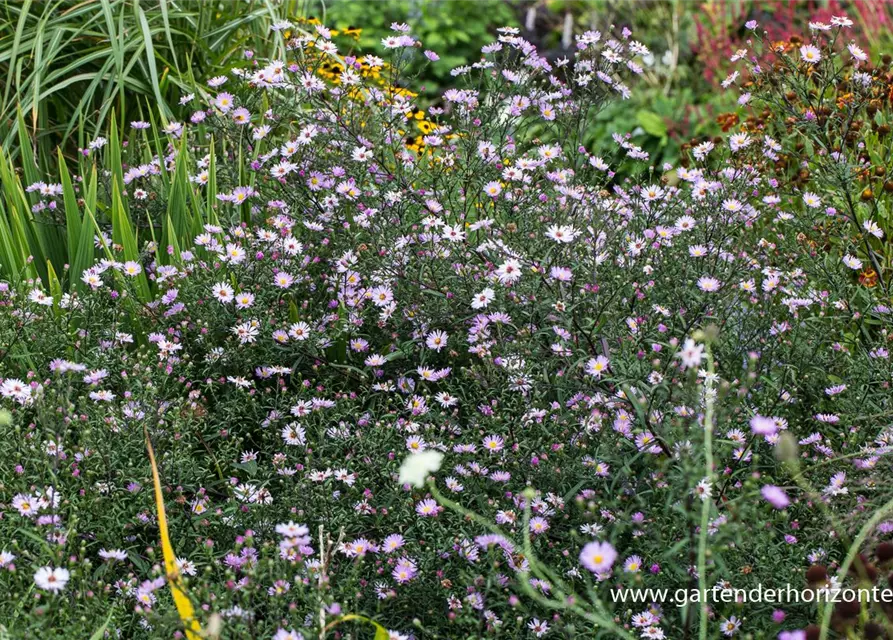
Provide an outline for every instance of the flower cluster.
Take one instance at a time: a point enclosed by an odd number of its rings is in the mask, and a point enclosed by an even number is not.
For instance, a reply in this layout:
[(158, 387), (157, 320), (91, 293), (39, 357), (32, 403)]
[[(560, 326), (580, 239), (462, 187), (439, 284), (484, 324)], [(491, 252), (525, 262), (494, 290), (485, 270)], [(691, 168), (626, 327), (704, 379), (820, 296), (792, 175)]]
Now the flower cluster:
[[(798, 126), (776, 132), (753, 121), (719, 139), (693, 141), (681, 166), (650, 166), (648, 154), (617, 131), (612, 154), (593, 155), (581, 142), (587, 126), (607, 101), (627, 97), (646, 49), (627, 32), (581, 34), (572, 59), (548, 60), (513, 29), (502, 29), (477, 62), (452, 70), (459, 83), (423, 116), (398, 75), (413, 55), (440, 62), (399, 23), (382, 43), (382, 55), (345, 53), (325, 26), (302, 32), (285, 23), (287, 59), (250, 62), (208, 82), (209, 99), (185, 121), (165, 123), (150, 146), (145, 123), (133, 123), (132, 163), (108, 168), (109, 191), (142, 226), (137, 252), (116, 227), (97, 229), (95, 262), (68, 276), (76, 291), (64, 298), (34, 282), (0, 288), (1, 392), (13, 420), (0, 431), (8, 455), (0, 473), (2, 568), (27, 567), (27, 578), (0, 571), (11, 606), (0, 605), (5, 620), (32, 584), (56, 621), (74, 626), (89, 607), (115, 608), (114, 626), (130, 637), (157, 637), (178, 630), (157, 548), (158, 523), (144, 450), (147, 435), (158, 453), (170, 526), (186, 590), (203, 624), (223, 624), (231, 637), (310, 638), (363, 615), (397, 638), (422, 637), (429, 628), (447, 637), (558, 637), (598, 625), (613, 637), (661, 639), (695, 634), (697, 615), (667, 615), (658, 602), (640, 612), (613, 605), (608, 592), (722, 583), (728, 589), (775, 583), (804, 571), (818, 554), (840, 563), (871, 513), (889, 499), (883, 480), (893, 439), (888, 285), (870, 286), (852, 271), (879, 260), (880, 217), (855, 208), (831, 176), (812, 186), (793, 176)], [(790, 635), (816, 619), (807, 604), (773, 614), (714, 602), (707, 623), (716, 634)], [(811, 79), (834, 54), (832, 42), (801, 47), (795, 72)], [(853, 170), (853, 160), (817, 137), (818, 162)], [(827, 224), (856, 224), (869, 235), (826, 244)], [(799, 114), (809, 132), (845, 119), (820, 110)], [(777, 88), (781, 71), (753, 62), (754, 82)], [(47, 207), (64, 206), (51, 184), (33, 188)], [(196, 217), (169, 205), (184, 188)], [(893, 525), (883, 519), (866, 535), (889, 538)]]

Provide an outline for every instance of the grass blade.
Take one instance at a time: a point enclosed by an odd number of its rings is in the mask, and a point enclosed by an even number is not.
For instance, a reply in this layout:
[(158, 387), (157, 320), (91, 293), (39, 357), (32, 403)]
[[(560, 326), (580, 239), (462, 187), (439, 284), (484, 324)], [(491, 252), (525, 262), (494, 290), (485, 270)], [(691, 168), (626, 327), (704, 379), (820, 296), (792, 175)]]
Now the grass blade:
[(61, 150), (57, 148), (58, 164), (58, 169), (62, 186), (66, 225), (67, 243), (67, 254), (70, 266), (76, 258), (77, 245), (81, 230), (81, 218), (76, 196), (68, 169)]
[(154, 48), (152, 42), (152, 37), (148, 22), (144, 12), (138, 4), (135, 7), (136, 14), (142, 31), (144, 44), (150, 76), (152, 86), (156, 99), (158, 107), (164, 113), (165, 117), (171, 117), (171, 112), (161, 94), (159, 79), (157, 71)]
[(105, 637), (105, 633), (113, 617), (114, 611), (110, 611), (104, 623), (90, 636), (89, 640), (101, 640)]
[[(139, 262), (139, 255), (138, 240), (132, 226), (117, 184), (113, 182), (112, 187), (112, 204), (110, 214), (112, 226), (113, 243), (122, 247), (125, 260)], [(136, 287), (141, 301), (148, 302), (151, 296), (146, 276), (143, 272), (134, 277)]]
[(217, 194), (215, 147), (213, 135), (211, 136), (209, 147), (208, 182), (206, 188), (206, 200), (207, 212), (206, 219), (209, 224), (219, 225), (219, 222), (216, 210)]
[(200, 640), (201, 628), (195, 617), (194, 607), (183, 591), (180, 574), (176, 561), (176, 556), (169, 536), (161, 482), (148, 430), (144, 427), (147, 448), (152, 471), (159, 530), (164, 561), (169, 587), (188, 640)]
[(4, 104), (8, 104), (10, 90), (13, 86), (13, 76), (15, 71), (25, 25), (30, 15), (30, 11), (32, 0), (26, 0), (20, 12), (19, 18), (16, 28), (10, 56), (9, 65), (6, 84), (4, 92)]

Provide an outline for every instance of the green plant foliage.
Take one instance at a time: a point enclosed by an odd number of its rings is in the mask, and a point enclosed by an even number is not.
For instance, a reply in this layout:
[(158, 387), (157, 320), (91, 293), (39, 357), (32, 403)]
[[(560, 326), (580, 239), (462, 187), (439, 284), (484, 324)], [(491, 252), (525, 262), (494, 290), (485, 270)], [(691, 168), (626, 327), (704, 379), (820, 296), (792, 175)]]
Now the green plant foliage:
[(245, 49), (259, 45), (268, 34), (270, 25), (286, 11), (299, 12), (303, 3), (256, 0), (221, 2), (217, 0), (156, 0), (140, 2), (136, 0), (3, 0), (0, 4), (0, 140), (7, 151), (14, 143), (16, 109), (21, 107), (29, 135), (46, 151), (56, 144), (69, 142), (74, 133), (92, 140), (106, 125), (111, 109), (116, 106), (122, 123), (137, 118), (150, 105), (164, 117), (171, 116), (181, 95), (195, 91), (195, 77), (207, 77), (239, 57)]
[(334, 28), (358, 27), (362, 29), (359, 44), (366, 48), (378, 45), (381, 38), (389, 34), (391, 23), (408, 23), (425, 47), (442, 53), (441, 64), (435, 68), (428, 68), (416, 85), (428, 88), (428, 95), (433, 96), (439, 88), (453, 84), (450, 69), (480, 58), (480, 48), (492, 39), (492, 34), (497, 27), (518, 25), (517, 14), (511, 5), (501, 0), (383, 0), (375, 2), (358, 2), (350, 0), (337, 0), (316, 5), (317, 16), (325, 16), (326, 24)]

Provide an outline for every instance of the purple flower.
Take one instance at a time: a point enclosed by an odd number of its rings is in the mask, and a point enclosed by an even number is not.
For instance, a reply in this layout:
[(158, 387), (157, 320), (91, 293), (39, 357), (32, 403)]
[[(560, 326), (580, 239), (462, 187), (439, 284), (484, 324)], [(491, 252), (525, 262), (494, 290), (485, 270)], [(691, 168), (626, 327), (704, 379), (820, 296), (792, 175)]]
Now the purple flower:
[(776, 422), (773, 418), (756, 415), (750, 421), (750, 425), (752, 432), (756, 435), (773, 435), (779, 430)]
[(417, 575), (418, 570), (416, 565), (412, 559), (404, 557), (399, 560), (392, 572), (392, 576), (396, 582), (403, 584), (412, 580)]
[(761, 494), (765, 500), (769, 502), (773, 507), (780, 510), (785, 508), (791, 504), (790, 499), (782, 489), (773, 485), (766, 485), (761, 490)]

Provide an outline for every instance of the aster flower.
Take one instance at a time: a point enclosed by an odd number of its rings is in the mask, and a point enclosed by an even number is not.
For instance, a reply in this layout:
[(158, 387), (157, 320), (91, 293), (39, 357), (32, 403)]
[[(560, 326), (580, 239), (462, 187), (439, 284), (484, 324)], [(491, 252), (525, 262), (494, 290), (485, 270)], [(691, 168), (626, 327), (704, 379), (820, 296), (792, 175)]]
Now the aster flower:
[(717, 291), (721, 288), (721, 284), (719, 280), (711, 276), (703, 276), (698, 279), (698, 288), (705, 292), (711, 293)]
[(535, 636), (538, 638), (542, 637), (548, 633), (550, 627), (546, 621), (542, 621), (537, 618), (533, 618), (528, 622), (527, 626)]
[(488, 435), (483, 439), (482, 444), (485, 450), (489, 451), (491, 453), (496, 453), (500, 451), (504, 448), (504, 442), (503, 438), (497, 435)]
[(855, 43), (851, 43), (846, 46), (855, 61), (862, 62), (867, 61), (868, 57), (866, 53), (859, 47)]
[(446, 347), (448, 339), (446, 332), (442, 331), (431, 331), (426, 338), (426, 346), (429, 348), (439, 352)]
[(529, 529), (532, 535), (539, 535), (544, 533), (549, 530), (550, 526), (548, 522), (545, 518), (538, 516), (533, 516), (529, 522)]
[(818, 208), (822, 205), (821, 200), (816, 194), (809, 192), (805, 192), (802, 197), (804, 203), (807, 207), (812, 208)]
[(596, 378), (597, 379), (601, 378), (602, 374), (609, 368), (609, 361), (607, 357), (601, 355), (597, 357), (589, 359), (586, 364), (585, 369), (587, 374)]
[(865, 220), (862, 225), (864, 230), (871, 235), (879, 239), (883, 239), (884, 235), (884, 231), (878, 224), (871, 220)]
[(692, 491), (692, 493), (703, 501), (709, 500), (712, 495), (712, 485), (709, 479), (703, 478)]
[(253, 305), (255, 297), (253, 294), (246, 292), (242, 292), (235, 295), (235, 304), (237, 309), (245, 309), (249, 308)]
[(396, 564), (392, 572), (392, 576), (397, 583), (402, 584), (409, 582), (418, 575), (418, 570), (414, 561), (410, 558), (402, 557)]
[(859, 270), (863, 268), (863, 261), (851, 255), (847, 254), (842, 259), (843, 263), (848, 267), (853, 270)]
[(642, 566), (642, 559), (639, 555), (634, 555), (627, 558), (624, 562), (623, 567), (625, 572), (630, 573), (637, 573), (641, 570)]
[(761, 490), (761, 496), (776, 509), (783, 509), (790, 505), (790, 499), (782, 489), (773, 485), (765, 485)]
[(809, 64), (817, 64), (822, 58), (820, 50), (816, 47), (812, 45), (802, 45), (799, 50), (801, 58), (803, 61)]
[(734, 615), (721, 621), (720, 624), (720, 628), (723, 634), (728, 637), (734, 636), (739, 630), (741, 626), (741, 622)]
[(676, 355), (682, 362), (683, 368), (696, 368), (700, 366), (703, 360), (704, 354), (704, 346), (696, 343), (692, 338), (687, 338), (683, 347)]
[(521, 264), (519, 260), (513, 258), (506, 261), (500, 265), (496, 271), (496, 274), (501, 284), (512, 284), (518, 281), (521, 277)]
[(752, 432), (756, 435), (774, 435), (778, 430), (778, 426), (774, 418), (765, 417), (757, 415), (750, 420), (750, 425)]
[(822, 492), (826, 495), (834, 497), (835, 496), (844, 495), (848, 493), (848, 488), (844, 486), (847, 477), (845, 472), (840, 472), (832, 476), (829, 483)]
[(234, 300), (234, 291), (232, 287), (225, 283), (218, 283), (213, 286), (212, 291), (213, 296), (223, 303), (228, 303)]
[(486, 288), (476, 295), (472, 301), (471, 306), (475, 310), (487, 307), (495, 298), (495, 291), (491, 288)]
[(558, 243), (563, 243), (567, 244), (573, 242), (581, 233), (569, 225), (551, 225), (544, 235)]
[(484, 186), (484, 191), (487, 196), (495, 198), (503, 191), (501, 185), (497, 182), (491, 181)]
[(417, 503), (415, 510), (418, 515), (424, 517), (436, 517), (442, 509), (434, 499), (425, 499)]
[(33, 577), (35, 585), (40, 589), (53, 593), (57, 593), (64, 590), (70, 578), (70, 574), (67, 569), (59, 567), (55, 568), (48, 566), (39, 569), (35, 572)]
[(579, 558), (580, 562), (585, 568), (594, 573), (605, 573), (610, 570), (617, 557), (617, 554), (613, 546), (606, 542), (589, 542), (582, 550)]
[(403, 547), (405, 545), (405, 541), (402, 535), (398, 534), (391, 534), (384, 539), (381, 545), (382, 550), (386, 553), (392, 553)]
[(40, 507), (37, 500), (31, 494), (21, 494), (21, 493), (14, 496), (11, 503), (13, 508), (17, 510), (21, 516), (31, 517), (37, 514), (37, 512)]
[(732, 135), (729, 139), (730, 148), (734, 153), (749, 146), (752, 140), (748, 134), (744, 133)]

